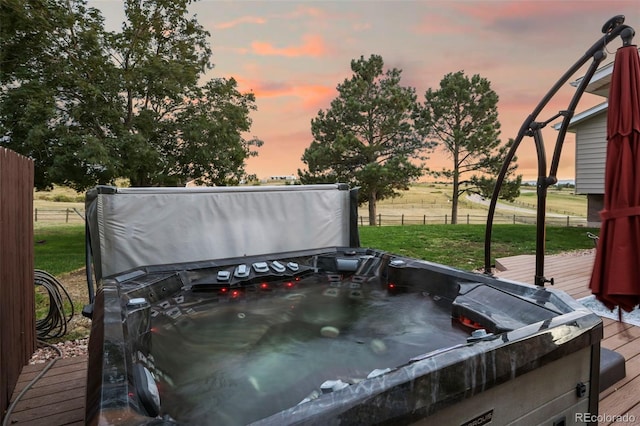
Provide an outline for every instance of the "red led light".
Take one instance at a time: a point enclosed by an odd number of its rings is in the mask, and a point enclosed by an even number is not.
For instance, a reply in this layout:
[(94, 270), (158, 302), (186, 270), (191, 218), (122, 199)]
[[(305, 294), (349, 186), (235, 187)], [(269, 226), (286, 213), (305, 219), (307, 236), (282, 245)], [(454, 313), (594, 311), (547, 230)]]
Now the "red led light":
[(480, 329), (484, 328), (481, 324), (466, 317), (462, 316), (461, 315), (458, 319), (459, 322), (464, 325), (471, 328), (476, 329)]
[(234, 298), (239, 296), (240, 295), (240, 291), (238, 290), (233, 290), (231, 293), (231, 297)]
[(228, 288), (224, 287), (220, 289), (220, 292), (225, 293), (228, 291)]
[(151, 327), (150, 330), (150, 332), (154, 333), (158, 331), (158, 328), (154, 327)]
[(263, 289), (267, 289), (269, 288), (268, 283), (264, 282), (260, 284), (260, 288)]
[(285, 285), (285, 287), (290, 288), (291, 288), (295, 285), (294, 284), (293, 282), (286, 282)]
[(393, 283), (389, 283), (388, 286), (389, 289), (393, 289), (397, 286)]
[(297, 281), (297, 282), (301, 280), (301, 278), (299, 277), (295, 277), (295, 281)]

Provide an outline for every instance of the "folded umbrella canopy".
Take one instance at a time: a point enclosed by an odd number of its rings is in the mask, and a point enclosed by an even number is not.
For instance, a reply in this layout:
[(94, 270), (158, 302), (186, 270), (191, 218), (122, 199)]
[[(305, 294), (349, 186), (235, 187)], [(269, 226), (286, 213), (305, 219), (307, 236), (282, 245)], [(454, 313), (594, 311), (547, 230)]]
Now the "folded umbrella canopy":
[(629, 312), (640, 303), (640, 58), (636, 45), (630, 45), (619, 48), (616, 54), (612, 76), (608, 104), (607, 129), (607, 151), (606, 155), (604, 208), (600, 213), (602, 221), (596, 256), (590, 282), (590, 288), (597, 299), (611, 309), (617, 306)]

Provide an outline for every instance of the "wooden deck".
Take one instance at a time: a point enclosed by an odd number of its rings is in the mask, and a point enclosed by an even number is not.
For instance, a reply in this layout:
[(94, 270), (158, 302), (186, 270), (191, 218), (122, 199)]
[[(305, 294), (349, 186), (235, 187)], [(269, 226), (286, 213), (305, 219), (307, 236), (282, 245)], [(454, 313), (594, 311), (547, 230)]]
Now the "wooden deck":
[[(611, 419), (618, 417), (626, 421), (613, 422), (604, 418), (598, 425), (625, 425), (640, 424), (640, 327), (623, 323), (607, 318), (603, 318), (604, 328), (604, 338), (602, 342), (602, 347), (616, 351), (624, 357), (626, 362), (626, 377), (600, 393), (599, 415)], [(595, 253), (593, 252), (582, 256), (560, 255), (546, 257), (544, 275), (548, 278), (554, 278), (553, 288), (564, 291), (574, 298), (578, 299), (591, 295), (589, 284)], [(533, 284), (535, 273), (535, 255), (523, 255), (496, 260), (497, 276), (525, 283)]]
[[(84, 423), (85, 388), (87, 362), (87, 357), (59, 359), (50, 370), (31, 387), (20, 400), (11, 415), (10, 424), (57, 426), (62, 425), (80, 425)], [(599, 414), (611, 418), (615, 416), (634, 416), (635, 421), (627, 422), (601, 421), (599, 425), (621, 425), (640, 424), (640, 327), (625, 324), (604, 317), (604, 339), (601, 346), (619, 352), (626, 359), (626, 377), (600, 394)], [(545, 263), (545, 275), (549, 278), (553, 277), (555, 282), (553, 287), (564, 291), (576, 299), (590, 295), (588, 286), (593, 260), (592, 253), (582, 256), (547, 256)], [(516, 256), (497, 260), (498, 276), (526, 283), (533, 283), (535, 256)], [(41, 371), (45, 368), (45, 364), (24, 366), (11, 401)]]
[[(87, 373), (87, 356), (63, 358), (57, 359), (51, 368), (46, 371), (44, 375), (34, 382), (28, 391), (21, 397), (10, 415), (9, 425), (50, 426), (73, 425), (84, 425), (86, 377)], [(41, 372), (47, 367), (48, 363), (24, 366), (10, 402), (13, 402), (19, 393)]]

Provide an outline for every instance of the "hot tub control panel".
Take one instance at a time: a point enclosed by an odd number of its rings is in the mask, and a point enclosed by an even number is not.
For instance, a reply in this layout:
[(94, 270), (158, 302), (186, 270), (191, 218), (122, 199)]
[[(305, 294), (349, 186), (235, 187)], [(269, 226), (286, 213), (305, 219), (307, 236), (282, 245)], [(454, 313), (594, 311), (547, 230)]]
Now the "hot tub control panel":
[(383, 262), (382, 258), (364, 250), (360, 251), (350, 249), (345, 251), (307, 256), (299, 256), (291, 258), (265, 259), (244, 259), (240, 262), (229, 262), (230, 264), (219, 265), (214, 267), (187, 271), (183, 273), (184, 287), (192, 291), (214, 291), (226, 293), (233, 289), (244, 291), (252, 289), (271, 290), (281, 286), (290, 287), (297, 281), (311, 274), (332, 274), (340, 278), (353, 276), (355, 280), (368, 280), (375, 279)]

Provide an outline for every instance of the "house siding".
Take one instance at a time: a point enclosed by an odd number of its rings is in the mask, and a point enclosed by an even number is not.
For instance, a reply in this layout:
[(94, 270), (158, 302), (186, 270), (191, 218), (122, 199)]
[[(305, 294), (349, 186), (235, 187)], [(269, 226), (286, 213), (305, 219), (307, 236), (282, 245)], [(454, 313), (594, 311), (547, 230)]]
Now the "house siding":
[(575, 126), (576, 140), (576, 193), (581, 194), (604, 194), (604, 175), (606, 155), (606, 110), (589, 119), (582, 122)]

